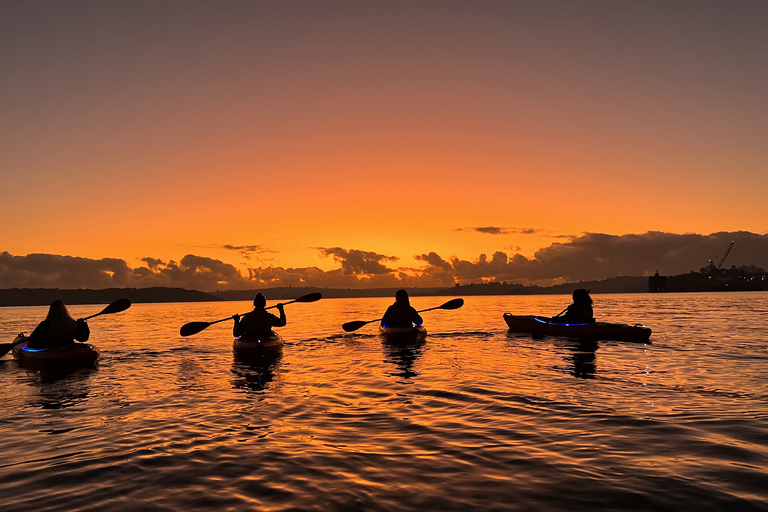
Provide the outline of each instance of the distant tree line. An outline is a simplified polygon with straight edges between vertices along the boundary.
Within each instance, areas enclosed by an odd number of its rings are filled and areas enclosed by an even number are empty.
[[[220,297],[200,291],[177,288],[154,287],[152,288],[112,288],[95,290],[91,289],[32,289],[24,288],[4,289],[0,290],[0,306],[27,306],[48,305],[58,298],[69,305],[92,304],[107,304],[121,298],[127,298],[134,303],[191,302],[214,301],[222,301]]]

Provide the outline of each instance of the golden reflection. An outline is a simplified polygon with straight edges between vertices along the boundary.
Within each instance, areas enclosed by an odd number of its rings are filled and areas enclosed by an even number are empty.
[[[180,362],[178,370],[177,380],[177,384],[180,389],[193,391],[202,389],[208,380],[207,371],[198,360],[191,358],[183,358]]]
[[[385,337],[382,337],[382,344],[386,362],[394,364],[397,370],[387,374],[390,375],[405,378],[410,378],[420,375],[414,369],[414,365],[422,354],[425,340],[418,340],[410,342],[397,342],[389,340]]]
[[[276,373],[282,361],[282,350],[278,350],[256,355],[244,356],[236,355],[233,362],[231,370],[233,376],[231,381],[234,388],[244,390],[250,392],[261,392],[265,390],[275,378]]]
[[[571,363],[569,373],[575,377],[585,379],[594,379],[597,371],[596,366],[596,352],[598,348],[598,342],[594,340],[573,340],[570,345],[570,356],[566,356],[566,361]]]
[[[38,371],[28,369],[28,374],[24,380],[38,392],[30,397],[29,405],[46,409],[61,409],[81,404],[88,399],[90,392],[89,378],[96,370],[92,368],[66,368],[55,370],[50,369]]]

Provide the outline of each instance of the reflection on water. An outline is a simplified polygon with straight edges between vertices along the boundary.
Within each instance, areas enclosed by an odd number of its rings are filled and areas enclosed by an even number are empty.
[[[25,368],[22,380],[37,392],[30,394],[29,404],[34,407],[39,407],[43,409],[61,409],[83,404],[87,400],[89,393],[89,380],[92,374],[98,370],[91,368],[65,368],[58,370],[47,369],[38,371]]]
[[[586,343],[562,338],[509,335],[501,314],[533,314],[560,310],[567,296],[469,297],[460,311],[432,311],[424,318],[430,333],[424,344],[389,344],[368,328],[349,336],[339,328],[344,321],[379,317],[392,299],[341,299],[288,305],[289,324],[280,331],[287,344],[276,356],[242,360],[233,357],[231,327],[219,323],[192,337],[179,337],[179,325],[194,319],[222,318],[250,308],[250,303],[142,304],[92,325],[91,342],[102,351],[98,368],[54,376],[25,369],[6,357],[0,361],[0,506],[3,511],[181,510],[190,511],[241,510],[435,510],[447,511],[524,510],[550,511],[635,510],[768,510],[768,447],[768,395],[764,381],[768,368],[768,294],[595,295],[595,316],[608,321],[646,324],[653,328],[652,345],[615,342]],[[0,308],[0,337],[11,338],[22,324],[35,326],[47,308]],[[442,301],[431,297],[412,297],[413,306],[422,310]]]
[[[414,365],[422,354],[426,340],[418,340],[411,342],[399,342],[387,340],[386,337],[382,337],[382,345],[385,357],[385,362],[390,363],[395,365],[397,371],[391,371],[386,374],[407,379],[418,376],[418,372],[414,371]]]
[[[268,352],[263,354],[246,356],[240,355],[235,355],[231,370],[232,376],[232,386],[238,389],[255,392],[263,392],[275,378],[275,374],[279,368],[282,357],[282,350]]]
[[[596,352],[598,348],[598,342],[594,340],[574,340],[570,347],[571,352],[570,361],[572,363],[571,374],[576,377],[586,379],[590,379],[594,378],[597,371],[596,364]]]

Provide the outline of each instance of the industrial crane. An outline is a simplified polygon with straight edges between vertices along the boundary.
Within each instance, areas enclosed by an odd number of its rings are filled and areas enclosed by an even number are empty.
[[[725,261],[735,243],[735,241],[731,241],[731,242],[728,248],[725,252],[723,256],[720,260],[716,267],[711,259],[709,260],[710,270],[716,271],[720,269]]]

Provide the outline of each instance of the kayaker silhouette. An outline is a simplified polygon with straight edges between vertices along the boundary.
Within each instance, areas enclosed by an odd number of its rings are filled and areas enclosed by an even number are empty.
[[[266,298],[259,292],[253,300],[254,309],[241,317],[237,314],[233,316],[234,321],[233,334],[237,337],[257,336],[271,333],[272,327],[281,327],[286,325],[287,321],[284,309],[284,304],[280,303],[276,305],[280,313],[280,318],[265,310],[266,302]]]
[[[381,321],[382,327],[404,327],[421,326],[423,322],[422,318],[417,311],[410,305],[408,293],[402,289],[396,292],[396,302],[391,305],[386,311]]]
[[[88,341],[90,334],[90,330],[86,321],[82,319],[76,320],[69,313],[63,301],[59,300],[55,300],[50,306],[46,319],[39,324],[30,336],[26,346],[33,348],[50,348],[59,347],[75,343],[75,340],[82,342]]]
[[[556,323],[583,324],[590,323],[594,323],[592,303],[593,303],[588,290],[584,289],[575,289],[572,295],[573,303],[561,313],[551,318],[551,322]]]

